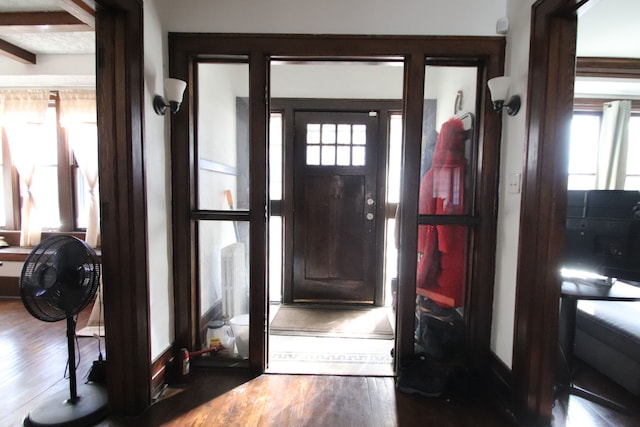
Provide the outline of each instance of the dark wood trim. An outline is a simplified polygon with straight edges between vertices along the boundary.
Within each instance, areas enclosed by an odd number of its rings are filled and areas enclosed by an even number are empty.
[[[0,40],[0,54],[16,61],[20,62],[24,64],[36,64],[36,55],[33,53],[13,44],[1,39]]]
[[[152,376],[150,363],[151,347],[149,316],[149,301],[146,199],[143,148],[144,129],[143,40],[143,5],[139,0],[100,0],[96,15],[96,88],[98,119],[100,184],[105,323],[106,333],[105,342],[108,356],[107,383],[110,409],[117,416],[130,416],[139,414],[150,405]]]
[[[436,224],[440,225],[447,224],[474,225],[480,224],[481,220],[477,216],[469,215],[419,215],[418,220],[418,224],[422,225],[427,224]]]
[[[183,50],[186,55],[200,55],[205,51],[212,51],[211,47],[215,46],[216,55],[228,55],[237,56],[239,52],[247,52],[247,46],[251,46],[253,52],[263,52],[281,58],[291,57],[316,58],[335,58],[339,56],[341,60],[372,58],[391,55],[395,56],[416,53],[426,54],[425,45],[428,45],[428,57],[442,57],[445,64],[454,64],[450,58],[454,57],[459,60],[485,58],[490,55],[500,55],[504,38],[500,37],[480,36],[473,37],[463,36],[444,36],[346,35],[273,34],[173,33],[168,33],[176,49]]]
[[[573,103],[574,111],[597,112],[602,113],[603,109],[603,103],[619,100],[621,98],[575,98]],[[640,100],[631,100],[631,105],[632,113],[640,112]]]
[[[402,99],[395,100],[381,99],[340,99],[318,98],[273,98],[271,101],[271,112],[286,111],[297,109],[306,109],[316,111],[357,111],[379,110],[389,112],[402,112]]]
[[[20,231],[8,231],[0,230],[0,234],[10,246],[4,248],[0,248],[0,260],[11,261],[24,261],[33,248],[31,247],[23,247],[19,246],[20,240]],[[61,235],[70,235],[83,240],[85,239],[85,232],[61,232],[57,231],[53,232],[43,231],[40,238],[43,240],[50,237]],[[100,253],[100,248],[95,251]]]
[[[198,339],[197,335],[199,306],[197,298],[197,275],[195,222],[191,220],[191,210],[196,208],[196,196],[194,162],[194,156],[197,151],[195,133],[198,118],[196,92],[194,88],[197,77],[197,70],[187,52],[176,47],[174,39],[169,36],[169,76],[182,79],[188,82],[180,112],[171,117],[171,141],[172,205],[173,265],[175,336],[175,347],[195,348]]]
[[[168,346],[151,364],[151,396],[158,396],[164,389],[170,378],[169,370],[174,367],[175,359],[172,346]]]
[[[51,11],[53,12],[16,12],[0,13],[0,34],[5,33],[28,32],[63,32],[86,31],[92,31],[92,28],[69,13]]]
[[[558,273],[566,208],[566,190],[568,171],[568,152],[570,121],[573,111],[573,88],[575,69],[575,53],[577,26],[576,9],[586,2],[574,0],[539,0],[532,8],[531,42],[527,107],[527,133],[522,191],[516,301],[513,370],[513,408],[521,424],[548,425],[551,420],[551,413],[554,400],[555,366],[557,346],[560,282]]]
[[[490,391],[493,395],[493,400],[503,413],[507,414],[509,418],[513,421],[515,426],[516,418],[512,411],[511,402],[513,393],[512,386],[512,374],[510,369],[499,359],[495,353],[491,352],[488,365],[488,382],[490,385]]]
[[[21,247],[17,246],[15,247],[8,247],[0,249],[0,261],[20,262],[24,262],[30,253],[33,248]]]
[[[268,127],[270,114],[268,89],[269,85],[269,64],[267,55],[263,53],[252,54],[249,60],[250,77],[249,82],[249,115],[250,119],[249,128],[250,153],[249,158],[249,180],[251,184],[250,199],[250,283],[250,302],[249,361],[250,371],[257,375],[263,373],[266,367],[268,349],[267,345],[268,317],[268,261],[267,257],[268,237],[267,211],[269,198],[267,177],[268,163]]]
[[[399,244],[397,301],[398,307],[396,329],[395,357],[396,371],[414,354],[415,312],[417,259],[416,252],[417,244],[418,184],[420,177],[420,168],[423,112],[424,102],[423,92],[425,76],[425,55],[420,53],[407,56],[404,66],[404,78],[403,99],[404,103],[403,126],[402,179],[401,202],[399,216]]]
[[[640,59],[636,58],[622,58],[600,57],[576,57],[576,76],[583,77],[599,77],[622,78],[640,78]]]
[[[479,67],[477,82],[477,114],[474,129],[478,136],[478,149],[470,169],[476,175],[473,208],[475,217],[480,219],[482,223],[475,226],[472,240],[467,250],[471,255],[472,265],[467,271],[467,282],[465,300],[465,320],[467,331],[467,351],[471,367],[477,372],[485,373],[490,352],[488,344],[491,339],[491,328],[493,309],[493,301],[498,205],[498,195],[500,160],[502,127],[501,116],[493,111],[486,81],[492,78],[503,74],[504,66],[504,49],[499,54],[488,56],[483,67]]]
[[[191,212],[191,220],[219,220],[242,221],[250,221],[250,215],[249,211],[245,210],[234,211],[229,210],[225,211],[215,211],[199,210],[195,210]]]
[[[283,218],[293,218],[294,212],[294,174],[287,171],[293,171],[295,162],[294,148],[295,136],[295,125],[294,120],[284,121],[282,130],[283,142],[283,199],[281,214]],[[282,303],[293,303],[293,275],[287,273],[293,271],[293,238],[287,239],[286,236],[293,236],[293,220],[288,221],[284,221],[282,227],[283,249],[284,257],[283,268]],[[273,99],[271,106],[272,110],[281,110],[278,99]],[[289,107],[284,110],[285,117],[293,117],[294,113],[293,108]]]
[[[16,277],[0,276],[0,297],[5,297],[20,298],[19,279],[20,278]],[[1,266],[0,271],[1,273]]]

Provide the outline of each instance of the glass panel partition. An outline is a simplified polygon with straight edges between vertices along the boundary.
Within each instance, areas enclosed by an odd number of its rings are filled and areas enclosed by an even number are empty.
[[[197,233],[197,248],[200,321],[200,338],[202,347],[215,350],[202,356],[202,361],[229,365],[248,358],[249,316],[249,100],[249,66],[243,58],[235,59],[198,64],[197,123],[197,138],[194,163],[197,171],[196,183],[197,193],[196,208],[192,213]]]
[[[249,140],[248,133],[249,125],[248,98],[249,76],[248,63],[212,63],[198,65],[198,131],[197,136],[198,190],[198,209],[203,210],[241,209],[248,210],[249,204],[248,166],[249,160]]]
[[[425,72],[424,104],[418,215],[419,219],[417,256],[415,352],[425,353],[438,360],[455,360],[461,356],[464,346],[464,310],[466,289],[467,249],[473,222],[473,198],[474,178],[473,169],[477,148],[474,135],[476,105],[477,67],[437,66],[426,65]]]

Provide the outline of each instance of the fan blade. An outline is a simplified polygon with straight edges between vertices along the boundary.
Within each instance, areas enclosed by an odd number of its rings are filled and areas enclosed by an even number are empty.
[[[43,321],[57,321],[76,314],[85,307],[92,299],[98,287],[100,268],[94,250],[84,242],[72,236],[54,236],[43,241],[33,249],[24,264],[20,280],[21,295],[24,305],[31,314]]]
[[[88,255],[86,249],[81,241],[73,240],[69,240],[57,249],[53,256],[52,262],[57,271],[59,276],[70,274],[71,272],[75,272],[86,262]]]
[[[56,249],[51,258],[53,266],[57,273],[57,284],[56,288],[59,289],[59,303],[61,308],[70,315],[76,311],[85,297],[85,266],[89,258],[89,254],[86,247],[83,242],[77,239],[69,239]]]
[[[40,289],[36,292],[36,296],[42,295],[57,283],[57,271],[49,265],[40,265],[34,273],[36,281]]]

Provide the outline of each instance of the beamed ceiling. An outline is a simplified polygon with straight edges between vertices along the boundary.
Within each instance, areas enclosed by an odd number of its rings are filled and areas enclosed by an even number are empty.
[[[93,54],[95,50],[95,5],[94,1],[74,0],[0,0],[0,54],[26,64],[36,64],[38,55],[57,54]]]

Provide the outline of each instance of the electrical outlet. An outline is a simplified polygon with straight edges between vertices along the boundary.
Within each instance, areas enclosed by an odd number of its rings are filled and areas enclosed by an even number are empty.
[[[519,194],[521,190],[521,174],[519,173],[512,173],[514,174],[510,174],[508,179],[507,186],[508,193],[515,194]]]

